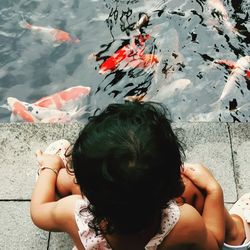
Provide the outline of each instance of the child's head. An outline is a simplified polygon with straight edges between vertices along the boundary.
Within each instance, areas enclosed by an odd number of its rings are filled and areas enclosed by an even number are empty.
[[[168,201],[179,196],[184,190],[180,174],[182,148],[171,128],[169,120],[166,118],[167,112],[163,105],[155,103],[150,103],[128,102],[124,104],[111,104],[100,114],[91,118],[89,122],[82,131],[73,148],[72,155],[73,166],[77,182],[80,186],[82,193],[87,197],[91,205],[88,207],[94,216],[92,227],[98,230],[99,223],[104,220],[108,223],[106,232],[132,233],[137,232],[145,228],[161,213],[161,209],[167,206]]]

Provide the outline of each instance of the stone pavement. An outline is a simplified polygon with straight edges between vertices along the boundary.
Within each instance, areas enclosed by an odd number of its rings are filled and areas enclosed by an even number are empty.
[[[83,125],[77,123],[64,125],[62,124],[15,124],[0,124],[0,177],[1,184],[0,195],[0,250],[6,250],[31,249],[42,250],[46,249],[53,250],[57,249],[64,250],[72,249],[72,242],[66,234],[62,233],[52,233],[46,232],[35,227],[32,223],[29,213],[29,208],[32,189],[34,185],[37,168],[34,152],[37,148],[45,149],[47,145],[57,139],[64,138],[73,142],[77,136],[80,129]],[[224,192],[225,202],[228,207],[236,201],[238,197],[245,193],[250,191],[250,124],[237,123],[178,123],[173,126],[184,129],[180,135],[187,146],[186,151],[187,162],[198,162],[203,163],[210,168],[223,187]]]

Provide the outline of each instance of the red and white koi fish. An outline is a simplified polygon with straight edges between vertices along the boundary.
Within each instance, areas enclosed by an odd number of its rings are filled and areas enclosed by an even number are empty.
[[[91,89],[90,87],[80,86],[75,86],[46,97],[44,97],[35,102],[34,105],[51,109],[55,109],[67,111],[70,110],[77,108],[77,105],[89,94]]]
[[[77,117],[78,117],[84,113],[85,109],[83,108],[69,112],[41,107],[21,101],[17,99],[12,97],[8,97],[7,102],[9,106],[12,113],[10,120],[13,122],[17,121],[34,122],[38,122],[42,123],[49,122],[53,123],[58,122],[68,122],[73,120]]]
[[[216,60],[215,63],[228,66],[230,68],[231,72],[226,83],[219,100],[220,101],[224,100],[224,98],[228,95],[239,80],[241,77],[245,77],[248,79],[250,79],[250,56],[245,56],[243,57],[242,57],[235,62],[228,60]]]
[[[84,114],[86,111],[83,105],[83,101],[84,97],[90,93],[90,88],[82,86],[77,86],[62,91],[47,97],[42,98],[34,103],[30,103],[24,102],[12,97],[7,97],[8,108],[12,111],[11,120],[12,121],[40,122],[67,122],[77,118]]]
[[[100,65],[100,69],[99,72],[100,74],[104,74],[110,71],[113,71],[118,68],[118,66],[122,63],[122,61],[125,66],[141,68],[146,68],[154,66],[155,64],[159,62],[159,61],[156,55],[152,54],[144,54],[145,46],[145,42],[151,37],[148,35],[143,35],[139,35],[134,37],[134,38],[131,44],[126,45],[116,51],[113,55],[109,57]]]
[[[237,32],[237,30],[234,26],[230,21],[230,19],[226,9],[222,1],[220,0],[207,0],[207,4],[216,11],[218,12],[221,17],[226,28],[231,32]]]
[[[150,68],[159,62],[158,57],[153,54],[144,54],[146,55],[135,56],[129,60],[125,60],[122,62],[121,63],[123,69],[132,68],[146,69]]]
[[[34,122],[36,122],[38,121],[30,112],[27,107],[27,103],[20,102],[18,99],[12,97],[8,97],[7,100],[7,104],[8,102],[9,107],[12,112],[11,119],[10,117],[11,122],[18,121]]]
[[[67,42],[78,43],[81,41],[77,38],[72,37],[69,33],[59,29],[48,27],[36,26],[29,23],[25,21],[18,22],[22,28],[31,30],[32,31],[42,34],[54,42],[60,43]]]
[[[222,65],[223,65],[227,66],[230,70],[237,69],[235,68],[239,67],[237,63],[238,61],[237,62],[229,60],[215,60],[215,63]],[[250,68],[248,69],[247,67],[245,70],[245,76],[249,81],[250,79]]]

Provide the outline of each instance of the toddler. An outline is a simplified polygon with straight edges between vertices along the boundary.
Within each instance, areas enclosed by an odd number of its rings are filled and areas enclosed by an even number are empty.
[[[31,216],[35,224],[44,230],[57,231],[65,231],[71,236],[75,244],[75,249],[101,249],[136,250],[145,249],[149,250],[158,249],[201,249],[216,250],[221,248],[225,239],[225,230],[229,216],[226,212],[224,206],[222,188],[206,168],[198,165],[187,166],[183,168],[182,154],[182,147],[171,127],[170,122],[167,118],[167,111],[163,105],[150,102],[141,103],[137,102],[128,102],[124,104],[111,104],[100,114],[91,118],[80,134],[73,146],[70,166],[75,176],[68,175],[64,164],[70,159],[64,156],[63,146],[56,150],[57,154],[52,154],[48,149],[46,154],[37,150],[37,157],[39,164],[39,175],[32,195],[31,206]],[[198,187],[200,193],[201,203],[186,203],[178,204],[178,200],[187,201],[192,195],[184,196],[189,188],[184,189],[183,178],[186,183],[190,180],[194,188]],[[56,198],[56,190],[64,196],[61,200]],[[236,240],[244,240],[244,236]],[[196,211],[195,204],[199,204]]]

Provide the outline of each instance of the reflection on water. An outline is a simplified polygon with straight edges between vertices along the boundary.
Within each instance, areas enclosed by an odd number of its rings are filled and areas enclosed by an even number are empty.
[[[113,102],[122,102],[126,96],[144,96],[145,100],[161,101],[168,106],[175,121],[235,121],[248,122],[250,118],[250,66],[249,57],[250,25],[249,19],[250,5],[249,0],[198,0],[194,1],[172,0],[126,0],[90,0],[86,1],[74,0],[44,1],[34,0],[1,1],[0,16],[0,105],[6,105],[7,97],[14,97],[31,105],[41,98],[78,85],[91,87],[91,94],[82,104],[89,115]],[[47,32],[43,30],[38,32],[19,26],[22,21],[46,28],[56,28],[69,33],[72,37],[80,39],[80,43],[50,40]],[[149,16],[149,22],[140,28],[134,29],[143,12]],[[0,121],[5,122],[9,121],[11,112],[5,108],[0,108]],[[141,37],[147,37],[143,42]],[[242,63],[242,57],[246,62]],[[87,116],[83,115],[82,120]]]

